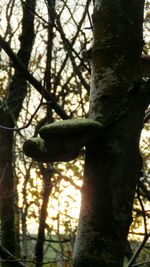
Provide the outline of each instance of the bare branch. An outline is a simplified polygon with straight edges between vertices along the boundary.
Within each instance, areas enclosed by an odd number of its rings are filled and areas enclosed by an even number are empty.
[[[45,89],[39,81],[33,76],[30,73],[25,66],[13,51],[8,44],[0,34],[0,44],[6,53],[12,61],[14,66],[14,68],[18,69],[28,82],[30,82],[35,89],[48,101],[51,101],[51,106],[59,116],[63,119],[68,119],[69,117],[66,113],[56,101],[56,100],[53,95],[46,90]]]
[[[133,256],[130,260],[127,266],[128,267],[132,267],[133,265],[133,264],[139,255],[141,251],[144,247],[147,241],[150,236],[150,233],[147,233],[147,229],[146,220],[144,207],[140,196],[139,190],[139,186],[138,185],[137,194],[138,198],[142,211],[144,224],[145,234],[143,240],[137,249]]]
[[[15,267],[25,267],[25,265],[23,263],[22,264],[20,260],[16,258],[8,251],[1,246],[0,247],[0,257],[7,262],[9,262],[10,266]]]

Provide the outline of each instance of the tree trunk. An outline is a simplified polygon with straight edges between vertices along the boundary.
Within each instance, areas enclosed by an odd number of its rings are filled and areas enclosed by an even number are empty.
[[[40,168],[41,172],[43,176],[44,186],[43,192],[43,196],[41,208],[39,219],[39,226],[37,240],[35,248],[35,254],[36,262],[35,267],[42,267],[43,265],[44,249],[45,235],[45,231],[47,214],[47,210],[49,199],[52,189],[52,184],[51,180],[53,171],[47,167],[47,168],[41,165]]]
[[[0,194],[1,192],[0,205],[1,228],[2,232],[1,243],[4,248],[5,248],[15,256],[17,246],[16,242],[15,211],[15,203],[16,199],[15,194],[15,179],[13,171],[13,147],[14,141],[13,136],[13,132],[11,131],[1,129],[0,132],[0,178],[1,176],[0,185]],[[6,98],[1,104],[0,111],[0,125],[13,128],[16,124],[19,114],[21,110],[23,101],[26,95],[27,89],[27,83],[26,81],[20,72],[16,70],[13,77],[9,87],[7,91]],[[34,20],[35,0],[26,0],[23,6],[22,33],[20,37],[20,48],[18,52],[18,56],[27,67],[29,61],[34,39]],[[2,266],[9,267],[11,264],[4,262]]]
[[[94,0],[94,7],[93,21],[94,33],[94,43],[92,48],[91,63],[92,72],[91,77],[90,118],[99,121],[103,124],[103,131],[99,133],[99,137],[91,144],[87,146],[86,153],[85,168],[82,192],[82,199],[78,231],[75,247],[73,267],[122,267],[125,253],[125,249],[129,227],[132,221],[132,207],[136,186],[142,165],[142,160],[139,151],[139,141],[141,130],[143,126],[144,111],[147,105],[146,100],[142,94],[141,90],[142,78],[141,80],[140,59],[142,48],[142,28],[144,1],[138,0],[125,1],[123,0],[114,0],[110,1],[104,0]]]
[[[5,131],[1,130],[0,133],[0,156],[1,154],[0,161],[0,192],[1,224],[1,238],[2,246],[6,248],[11,252],[14,253],[16,244],[15,230],[14,232],[15,226],[15,201],[14,180],[13,176],[12,159],[12,155],[11,150],[12,152],[13,137],[13,133],[9,131]],[[7,115],[1,110],[0,111],[0,121],[2,125],[7,125],[8,127],[12,127],[13,125],[12,121],[9,116],[5,116]]]

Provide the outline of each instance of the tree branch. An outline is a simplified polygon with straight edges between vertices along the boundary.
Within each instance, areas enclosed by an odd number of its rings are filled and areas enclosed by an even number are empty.
[[[144,122],[145,123],[147,123],[150,119],[150,110],[149,110],[145,113]]]
[[[4,260],[6,260],[6,262],[9,262],[10,266],[15,267],[25,267],[25,266],[24,264],[20,262],[20,260],[15,258],[9,251],[5,249],[1,246],[0,247],[0,257]]]
[[[150,78],[150,56],[148,55],[142,55],[141,58],[141,65],[142,77],[146,78]]]
[[[44,98],[48,101],[51,101],[51,106],[59,116],[63,119],[68,119],[69,117],[67,114],[56,101],[56,100],[52,94],[45,90],[45,89],[39,81],[33,76],[30,73],[25,66],[13,51],[8,44],[0,34],[0,45],[9,57],[13,63],[14,67],[14,68],[18,69],[25,78],[43,97]]]
[[[137,193],[137,198],[138,196],[139,204],[140,204],[143,216],[144,226],[144,237],[141,243],[132,257],[129,262],[127,266],[128,267],[132,267],[133,265],[133,264],[139,255],[141,251],[144,247],[146,243],[150,236],[150,233],[147,233],[147,227],[145,213],[144,207],[141,199],[139,190],[139,186],[138,184]]]

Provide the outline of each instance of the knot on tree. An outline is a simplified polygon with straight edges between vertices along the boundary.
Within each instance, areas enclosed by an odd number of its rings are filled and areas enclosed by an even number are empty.
[[[102,126],[100,123],[90,119],[67,119],[69,120],[60,121],[49,124],[40,128],[39,132],[39,136],[31,138],[26,141],[23,146],[24,153],[35,160],[43,162],[60,162],[58,161],[65,162],[70,161],[74,159],[79,155],[81,148],[82,148],[94,140],[100,133]]]

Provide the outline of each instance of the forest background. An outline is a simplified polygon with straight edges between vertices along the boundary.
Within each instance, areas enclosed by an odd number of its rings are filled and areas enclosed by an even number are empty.
[[[17,258],[21,259],[25,266],[71,266],[73,251],[77,228],[80,205],[80,191],[82,183],[83,169],[84,149],[76,160],[66,163],[39,163],[25,156],[22,149],[24,141],[32,136],[36,136],[39,128],[46,124],[62,119],[88,117],[90,84],[90,64],[87,52],[92,44],[92,20],[91,16],[93,8],[92,1],[88,0],[81,3],[77,1],[62,1],[10,0],[8,1],[1,1],[0,6],[0,94],[0,190],[1,247],[0,252],[2,267],[8,267],[13,265],[8,260],[9,252]],[[145,125],[141,139],[140,147],[144,160],[144,166],[135,198],[133,214],[134,219],[130,231],[126,255],[128,261],[139,247],[140,261],[149,262],[150,258],[147,252],[149,248],[149,221],[150,211],[149,207],[150,193],[149,185],[150,173],[150,152],[149,148],[150,140],[150,131],[149,116],[145,116]],[[149,55],[150,43],[149,32],[150,6],[149,1],[145,1],[144,44],[143,54]]]

